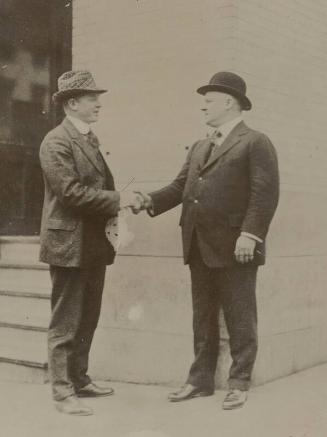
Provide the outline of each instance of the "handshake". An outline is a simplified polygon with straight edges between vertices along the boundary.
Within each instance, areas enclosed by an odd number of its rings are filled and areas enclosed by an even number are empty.
[[[134,214],[138,214],[140,211],[150,209],[153,205],[151,197],[147,194],[136,191],[122,191],[120,194],[120,211],[126,208],[130,208]]]

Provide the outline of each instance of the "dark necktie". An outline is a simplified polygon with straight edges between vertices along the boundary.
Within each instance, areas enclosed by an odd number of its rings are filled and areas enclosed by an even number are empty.
[[[95,134],[90,130],[88,133],[88,134],[85,135],[89,144],[93,147],[97,149],[99,148],[99,142]]]
[[[88,134],[85,135],[87,142],[90,146],[94,150],[97,161],[102,171],[105,172],[105,164],[103,158],[99,149],[100,144],[99,143],[98,139],[94,133],[90,130]]]
[[[206,153],[204,161],[204,165],[207,163],[211,156],[214,150],[217,145],[215,141],[216,138],[221,138],[222,136],[221,132],[217,131],[215,131],[213,135],[212,135],[210,139],[211,141],[208,149]]]
[[[96,135],[90,130],[88,134],[85,135],[86,140],[89,145],[94,151],[96,159],[97,159],[98,165],[102,172],[106,177],[106,189],[110,189],[110,190],[114,189],[114,183],[112,175],[99,149],[100,145],[99,141]]]

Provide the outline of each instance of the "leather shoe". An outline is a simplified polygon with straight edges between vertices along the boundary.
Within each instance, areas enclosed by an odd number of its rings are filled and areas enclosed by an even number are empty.
[[[55,406],[58,411],[62,413],[73,415],[82,416],[86,416],[91,415],[93,414],[93,410],[89,407],[85,405],[78,399],[73,395],[70,396],[62,400],[58,401],[55,402]]]
[[[77,396],[80,397],[100,397],[109,396],[114,394],[114,390],[112,388],[108,387],[100,387],[93,383],[90,383],[85,386],[77,390],[76,391]]]
[[[207,389],[209,388],[204,389],[199,387],[194,386],[190,384],[185,384],[187,385],[182,386],[180,390],[173,392],[168,395],[168,398],[170,402],[178,402],[194,398],[195,397],[202,397],[209,396],[213,395],[214,391],[214,389]]]
[[[242,407],[246,401],[248,392],[247,391],[243,391],[236,389],[232,389],[230,390],[229,390],[223,402],[223,404],[222,408],[225,410],[230,410]]]

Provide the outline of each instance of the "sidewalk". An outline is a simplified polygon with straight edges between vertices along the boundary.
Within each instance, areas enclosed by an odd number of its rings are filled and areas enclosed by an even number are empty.
[[[85,417],[71,417],[56,412],[50,399],[50,387],[46,385],[37,385],[10,383],[0,383],[0,402],[1,414],[0,437],[196,437],[327,437],[327,365],[322,365],[254,389],[250,393],[247,404],[241,409],[232,411],[222,411],[221,405],[225,392],[219,391],[212,397],[195,399],[175,404],[167,402],[166,397],[169,390],[165,387],[113,383],[116,393],[113,397],[87,400],[88,404],[94,408],[96,415]]]

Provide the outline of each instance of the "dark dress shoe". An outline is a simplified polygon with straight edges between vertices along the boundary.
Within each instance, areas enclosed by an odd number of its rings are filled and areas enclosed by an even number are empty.
[[[58,411],[62,413],[79,416],[86,416],[91,415],[93,414],[93,410],[89,407],[83,404],[80,400],[75,397],[77,396],[72,395],[62,400],[58,401],[55,402],[55,406]]]
[[[204,389],[199,387],[196,387],[190,384],[187,384],[183,386],[182,385],[181,389],[175,392],[170,393],[168,396],[169,401],[174,402],[178,402],[194,398],[195,397],[202,397],[209,396],[213,395],[214,391],[214,389],[207,389],[209,388]]]
[[[89,384],[77,390],[76,391],[78,397],[100,397],[109,396],[114,394],[114,390],[112,388],[108,387],[100,387],[93,383],[89,383]]]

